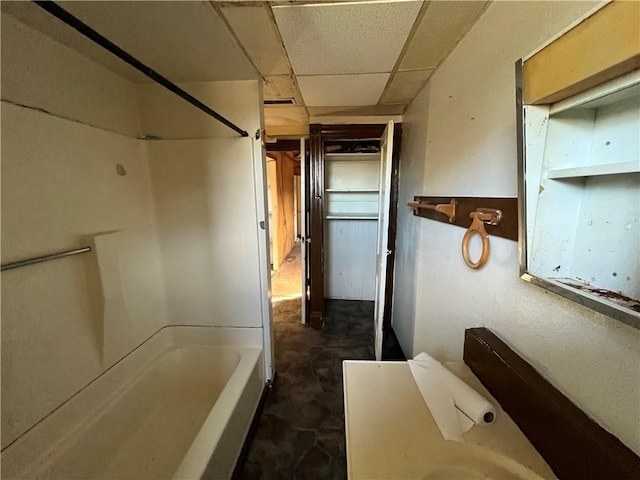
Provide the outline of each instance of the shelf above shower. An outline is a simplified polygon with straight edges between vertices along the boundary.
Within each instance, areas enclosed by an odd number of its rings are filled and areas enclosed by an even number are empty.
[[[548,179],[564,179],[610,175],[640,173],[640,162],[622,162],[618,163],[601,164],[589,166],[566,168],[557,168],[548,170],[547,175]]]

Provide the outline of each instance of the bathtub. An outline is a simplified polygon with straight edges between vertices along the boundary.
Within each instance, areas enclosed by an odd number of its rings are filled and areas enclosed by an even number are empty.
[[[51,413],[2,452],[2,478],[11,479],[165,479],[230,478],[264,386],[261,340],[262,329],[236,329],[176,326],[164,328]]]

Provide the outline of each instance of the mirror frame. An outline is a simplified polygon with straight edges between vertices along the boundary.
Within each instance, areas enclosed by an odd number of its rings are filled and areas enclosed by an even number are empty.
[[[521,58],[515,64],[516,110],[517,151],[518,163],[517,167],[518,183],[518,239],[519,261],[519,275],[521,279],[533,284],[601,313],[620,321],[635,328],[640,330],[640,313],[633,313],[605,302],[598,298],[587,294],[579,290],[549,280],[535,275],[528,270],[527,253],[526,182],[525,118],[523,95],[523,62]]]

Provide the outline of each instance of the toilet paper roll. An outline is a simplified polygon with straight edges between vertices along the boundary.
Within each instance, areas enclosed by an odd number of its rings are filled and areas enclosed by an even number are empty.
[[[421,353],[408,363],[417,386],[425,402],[445,439],[457,441],[463,441],[462,434],[467,431],[475,424],[483,425],[493,423],[496,417],[496,409],[491,403],[434,359],[425,353]]]

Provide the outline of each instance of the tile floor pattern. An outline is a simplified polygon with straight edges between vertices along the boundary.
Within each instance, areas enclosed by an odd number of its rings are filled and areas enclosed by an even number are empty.
[[[245,479],[302,479],[307,480],[346,479],[346,469],[342,375],[342,361],[348,359],[373,359],[373,302],[327,300],[325,326],[320,330],[303,326],[300,322],[300,299],[280,302],[274,305],[275,360],[277,375],[275,384],[268,398],[240,478]]]

